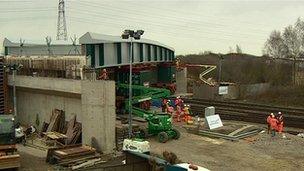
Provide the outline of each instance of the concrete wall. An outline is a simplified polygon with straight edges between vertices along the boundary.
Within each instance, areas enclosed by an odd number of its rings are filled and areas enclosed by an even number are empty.
[[[176,93],[187,93],[187,68],[184,68],[184,69],[180,71],[176,71]]]
[[[82,122],[81,104],[81,100],[80,95],[72,95],[67,93],[63,94],[55,93],[54,92],[40,91],[29,89],[23,89],[17,88],[17,107],[18,117],[19,121],[23,124],[35,124],[37,113],[40,123],[40,129],[44,121],[48,123],[50,122],[51,113],[53,109],[59,109],[65,111],[65,116],[67,121],[71,119],[75,114],[78,122]]]
[[[218,86],[211,86],[204,84],[202,85],[193,85],[193,96],[194,98],[205,99],[215,99],[215,98],[218,93]]]
[[[40,123],[49,122],[52,110],[56,108],[59,109],[64,110],[67,121],[75,115],[77,116],[77,121],[82,123],[82,139],[84,144],[95,145],[96,148],[106,153],[112,152],[115,146],[115,81],[103,81],[99,80],[95,81],[63,79],[42,77],[20,76],[16,76],[17,98],[17,119],[23,124],[35,124],[37,114],[38,114]],[[9,75],[9,85],[12,86],[12,77]]]
[[[81,80],[63,79],[58,78],[42,77],[21,76],[16,76],[15,83],[16,86],[18,87],[34,89],[63,92],[65,93],[80,94],[81,92]],[[11,85],[13,84],[12,78],[10,75],[8,79],[8,84]]]
[[[264,93],[270,89],[270,84],[268,83],[261,83],[259,84],[255,84],[241,85],[240,88],[240,96],[243,98],[247,96],[256,96],[261,94]]]
[[[228,88],[228,94],[221,95],[219,96],[223,99],[237,99],[239,98],[240,90],[239,86],[235,85],[229,85]]]
[[[115,87],[115,81],[82,81],[82,91],[81,95],[82,103],[82,111],[83,115],[82,120],[82,124],[84,125],[82,134],[83,140],[83,144],[91,145],[96,143],[99,144],[99,147],[95,147],[106,153],[112,152],[115,147],[115,122],[116,118],[115,111]],[[102,88],[96,88],[98,87],[104,87]]]

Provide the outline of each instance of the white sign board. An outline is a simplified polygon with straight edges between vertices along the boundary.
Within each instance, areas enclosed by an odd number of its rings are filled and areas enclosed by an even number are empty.
[[[219,86],[219,95],[223,95],[228,94],[228,86]]]
[[[222,122],[218,114],[215,115],[207,116],[206,119],[207,124],[210,130],[221,127],[223,126]]]

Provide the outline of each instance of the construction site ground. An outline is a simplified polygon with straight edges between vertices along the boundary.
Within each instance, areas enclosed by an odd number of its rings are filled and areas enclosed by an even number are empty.
[[[207,168],[211,170],[261,170],[269,171],[272,170],[304,170],[304,138],[299,137],[291,134],[286,133],[286,138],[284,139],[280,136],[272,137],[266,132],[257,135],[237,142],[227,141],[229,140],[216,139],[205,137],[188,133],[182,126],[178,126],[178,128],[182,133],[179,140],[171,140],[164,144],[157,142],[155,138],[151,138],[149,139],[152,150],[153,153],[160,154],[165,150],[173,152],[184,162],[190,162]],[[266,125],[257,125],[266,128]],[[297,130],[300,131],[304,131],[304,130]]]
[[[284,139],[279,135],[273,138],[266,132],[257,135],[248,139],[235,142],[219,139],[215,139],[192,134],[187,132],[181,124],[176,126],[181,132],[181,136],[179,140],[170,140],[165,143],[159,143],[154,136],[149,139],[152,153],[161,155],[163,151],[170,151],[175,153],[181,161],[194,163],[212,170],[263,170],[267,171],[274,170],[304,170],[304,139],[294,135],[286,133],[286,138]],[[30,171],[47,170],[56,170],[56,167],[45,163],[46,152],[33,148],[20,145],[19,144],[18,149],[21,156],[21,166],[20,170]],[[266,128],[266,126],[259,124],[258,126]],[[304,132],[304,130],[295,130],[297,131]],[[228,122],[225,120],[224,125]]]

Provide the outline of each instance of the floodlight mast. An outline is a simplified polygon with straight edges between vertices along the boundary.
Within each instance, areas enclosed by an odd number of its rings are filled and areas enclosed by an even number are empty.
[[[124,30],[121,37],[123,38],[121,39],[129,39],[130,37],[130,47],[129,64],[129,103],[129,112],[128,110],[129,116],[128,120],[129,124],[129,128],[128,132],[129,138],[132,138],[132,92],[132,64],[134,59],[133,50],[133,38],[137,40],[139,40],[143,34],[145,32],[142,30],[137,30],[137,31],[126,29],[128,30]]]

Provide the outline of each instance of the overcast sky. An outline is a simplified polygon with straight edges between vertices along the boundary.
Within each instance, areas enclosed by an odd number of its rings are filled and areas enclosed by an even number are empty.
[[[295,22],[298,17],[304,17],[304,1],[250,1],[246,0],[232,1],[198,0],[194,1],[184,0],[132,0],[127,1],[117,0],[106,1],[94,0],[66,0],[66,15],[68,35],[72,36],[75,34],[79,37],[88,31],[112,35],[120,35],[123,29],[129,28],[145,30],[144,38],[156,40],[172,47],[176,50],[176,54],[180,54],[197,53],[207,51],[226,53],[229,51],[229,46],[235,48],[235,44],[239,44],[243,52],[257,55],[261,54],[262,47],[270,32],[275,29],[281,30],[286,26]],[[58,13],[57,10],[58,0],[0,0],[0,38],[6,37],[13,40],[18,40],[22,38],[29,42],[43,42],[46,36],[50,36],[54,39],[56,38],[57,18]]]

